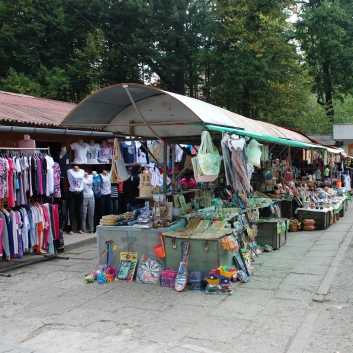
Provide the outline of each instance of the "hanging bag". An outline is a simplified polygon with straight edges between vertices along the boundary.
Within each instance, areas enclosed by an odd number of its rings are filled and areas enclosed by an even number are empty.
[[[287,167],[285,172],[285,176],[284,176],[286,181],[288,182],[293,180],[292,162],[291,159],[290,150],[289,152],[286,159],[286,163]]]
[[[201,136],[201,144],[196,158],[198,163],[199,169],[199,175],[213,176],[215,181],[218,176],[220,169],[221,160],[220,155],[216,148],[214,146],[210,135],[208,131],[204,131]]]
[[[115,138],[114,141],[114,148],[112,162],[112,167],[110,176],[112,184],[113,183],[118,183],[122,182],[126,180],[130,177],[128,173],[126,168],[124,158],[123,160],[120,148],[120,144],[117,138]]]

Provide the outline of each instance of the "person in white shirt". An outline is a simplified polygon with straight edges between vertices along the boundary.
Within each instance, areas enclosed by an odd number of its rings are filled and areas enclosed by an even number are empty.
[[[94,233],[94,218],[95,200],[92,186],[93,182],[93,176],[85,172],[83,180],[83,196],[82,219],[82,226],[81,228],[84,233],[86,230],[86,223],[88,223],[88,232],[92,234]]]
[[[109,215],[112,213],[111,194],[111,187],[110,174],[107,170],[103,170],[101,174],[100,174],[102,178],[103,181],[101,190],[102,196],[101,198],[102,202],[102,209],[103,215]]]
[[[87,163],[87,153],[89,150],[89,145],[82,140],[83,139],[79,139],[79,141],[71,144],[70,146],[71,148],[74,152],[75,157],[73,162],[79,164]]]
[[[68,206],[69,210],[69,222],[67,231],[70,235],[74,234],[72,226],[74,212],[76,208],[78,234],[79,233],[82,234],[84,233],[81,228],[82,224],[82,217],[83,195],[83,188],[84,170],[79,168],[78,166],[74,166],[73,168],[68,170],[67,173],[69,184]]]

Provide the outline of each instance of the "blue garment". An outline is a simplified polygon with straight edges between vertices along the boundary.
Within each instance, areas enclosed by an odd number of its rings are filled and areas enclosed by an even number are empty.
[[[101,187],[102,189],[103,180],[101,175],[99,174],[95,175],[97,176],[92,175],[92,188],[94,193],[94,197],[100,197],[102,196]]]
[[[126,164],[130,164],[136,162],[136,155],[137,153],[136,148],[136,144],[133,140],[130,144],[123,142],[120,143],[120,147],[122,156]]]

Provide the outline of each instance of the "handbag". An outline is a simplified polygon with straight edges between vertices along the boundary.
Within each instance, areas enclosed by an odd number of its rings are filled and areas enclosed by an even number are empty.
[[[217,175],[200,175],[200,170],[198,162],[197,157],[194,157],[191,159],[194,172],[194,178],[196,182],[211,182],[215,181],[218,177],[218,173]]]
[[[293,177],[292,168],[288,167],[285,173],[285,180],[288,182],[293,180]]]
[[[117,138],[115,138],[114,141],[114,148],[112,160],[112,167],[110,176],[112,184],[113,183],[118,183],[122,182],[126,180],[130,177],[126,168],[124,158],[123,160],[120,148],[120,144]]]
[[[208,131],[204,131],[201,136],[201,144],[196,158],[199,166],[199,175],[214,176],[218,177],[220,169],[221,160],[219,152],[215,148],[212,142],[211,137]]]

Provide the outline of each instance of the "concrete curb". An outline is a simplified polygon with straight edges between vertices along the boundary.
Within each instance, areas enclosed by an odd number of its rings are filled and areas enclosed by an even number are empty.
[[[65,245],[64,249],[64,253],[83,246],[92,244],[97,242],[97,238],[95,234],[94,236],[81,240]]]

